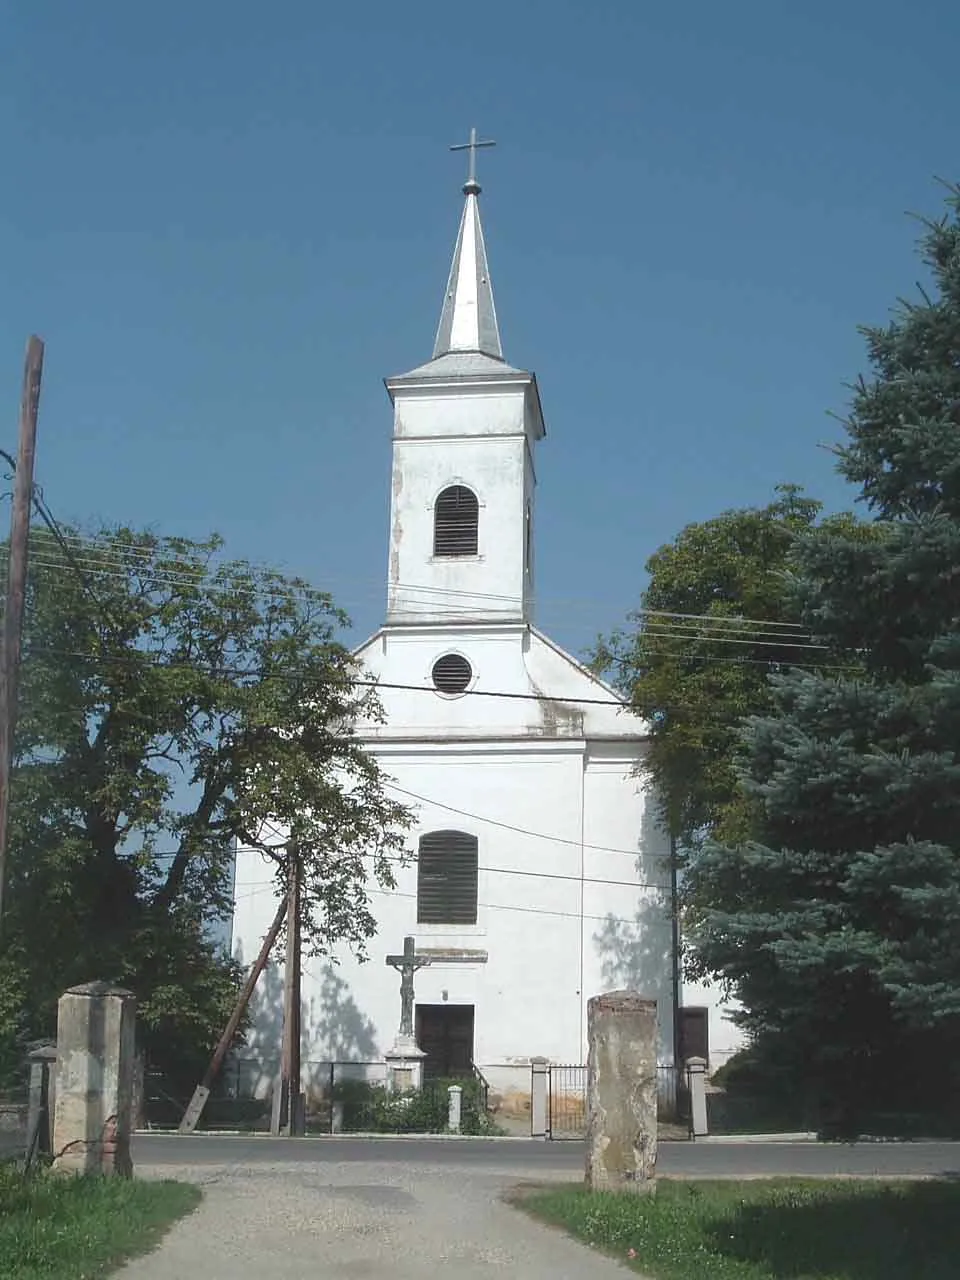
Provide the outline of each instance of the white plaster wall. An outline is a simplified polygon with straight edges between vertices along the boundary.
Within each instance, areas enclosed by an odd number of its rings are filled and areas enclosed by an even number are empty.
[[[656,820],[653,797],[635,772],[643,751],[642,744],[603,743],[594,745],[585,772],[586,791],[584,924],[585,986],[592,993],[605,990],[632,989],[657,1000],[660,1062],[668,1062],[673,1056],[672,912],[669,867],[669,842]]]
[[[488,381],[473,384],[458,380],[443,386],[420,386],[395,392],[394,439],[433,437],[436,444],[437,438],[471,436],[484,440],[490,436],[524,434],[528,425],[527,392],[529,379],[496,384]]]
[[[537,738],[547,736],[571,736],[638,741],[647,736],[645,723],[616,702],[614,692],[587,674],[576,662],[534,629],[521,626],[475,626],[383,629],[361,648],[358,656],[370,678],[410,688],[380,690],[387,723],[362,725],[361,734],[372,741],[433,739],[440,743],[459,737]],[[474,669],[473,693],[457,697],[442,697],[433,690],[430,671],[437,658],[448,652],[462,653]],[[517,695],[512,697],[487,697],[484,693]]]
[[[433,743],[377,745],[377,754],[417,816],[408,844],[412,852],[424,831],[453,827],[477,835],[480,868],[476,927],[416,925],[416,864],[397,869],[397,890],[370,892],[379,927],[366,965],[341,952],[338,965],[307,959],[304,968],[304,1060],[369,1060],[390,1047],[399,1020],[399,976],[383,962],[409,932],[420,949],[434,947],[484,949],[487,963],[438,964],[417,973],[416,996],[419,1002],[475,1005],[475,1061],[492,1078],[511,1077],[534,1056],[575,1063],[585,1061],[585,1009],[590,996],[635,977],[670,1008],[669,916],[646,909],[661,899],[638,887],[663,861],[645,816],[646,799],[631,774],[631,758],[621,750],[615,757],[579,738],[526,743],[448,743],[441,753]],[[250,960],[278,901],[259,858],[247,851],[238,859],[236,936],[242,959]],[[272,983],[273,1010],[262,1005],[252,1051],[267,1057],[279,1033],[279,984]],[[665,1029],[661,1051],[665,1061],[670,1056],[670,1028]]]
[[[397,396],[395,416],[388,579],[388,621],[522,618],[532,583],[525,571],[525,513],[529,501],[532,511],[535,477],[532,462],[532,441],[537,437],[528,412],[527,385],[521,381],[497,390],[459,386]],[[475,557],[433,557],[433,506],[440,491],[452,484],[464,484],[475,492],[480,503],[478,553]]]
[[[515,373],[477,382],[391,384],[395,416],[388,624],[357,653],[367,674],[379,681],[386,722],[358,725],[359,737],[380,759],[396,798],[416,809],[416,825],[408,837],[411,854],[423,832],[451,827],[477,835],[480,868],[478,921],[475,927],[416,926],[416,864],[399,867],[394,891],[369,890],[378,928],[365,965],[347,953],[304,961],[304,1060],[363,1060],[379,1057],[393,1042],[399,1017],[399,976],[383,962],[412,933],[419,948],[483,949],[487,962],[435,964],[416,975],[417,1002],[475,1006],[474,1058],[493,1082],[523,1082],[531,1056],[572,1063],[585,1062],[585,1016],[588,997],[615,986],[638,985],[670,1008],[669,916],[657,885],[666,876],[650,805],[635,775],[647,728],[576,661],[529,625],[534,565],[525,566],[525,514],[535,492],[534,444],[544,433],[533,377]],[[238,854],[234,938],[239,958],[250,962],[277,906],[276,886],[257,854]],[[471,559],[432,558],[434,502],[443,488],[456,482],[472,488],[480,501],[479,554]],[[275,1059],[280,1035],[280,972],[272,968],[258,1001],[251,1051]],[[449,651],[468,658],[474,679],[466,695],[446,698],[432,689],[432,664]],[[663,1058],[668,1058],[673,1034],[667,1017],[661,1033]]]
[[[304,1057],[321,1059],[377,1055],[390,1047],[399,1019],[399,976],[385,965],[384,955],[401,950],[404,935],[414,934],[418,947],[479,948],[489,952],[487,964],[434,965],[416,975],[417,1001],[460,1003],[476,1005],[476,1062],[526,1060],[537,1053],[563,1058],[578,1052],[580,1035],[578,881],[582,744],[572,743],[564,750],[544,750],[535,760],[527,754],[466,750],[441,757],[412,750],[383,761],[400,786],[431,802],[407,801],[417,810],[417,824],[408,841],[413,852],[421,832],[452,827],[477,835],[479,860],[478,919],[476,926],[418,926],[416,922],[416,864],[397,868],[397,890],[370,892],[380,928],[365,966],[342,951],[332,980],[326,964],[310,961],[304,968]],[[255,949],[255,938],[265,932],[277,902],[254,855],[247,852],[238,857],[236,938],[242,939],[245,960]],[[512,874],[503,871],[570,875],[570,880]],[[508,830],[493,823],[511,824],[537,835]],[[541,836],[571,840],[568,846]],[[470,814],[451,812],[445,804]]]
[[[477,439],[468,437],[395,442],[388,593],[388,621],[471,618],[522,618],[524,593],[523,565],[526,438],[521,435]],[[453,484],[463,484],[475,493],[479,501],[478,550],[476,557],[433,557],[434,505],[439,493]]]

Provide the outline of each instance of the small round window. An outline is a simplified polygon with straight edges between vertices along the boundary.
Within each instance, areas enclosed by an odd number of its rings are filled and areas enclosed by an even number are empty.
[[[470,663],[459,654],[451,653],[439,658],[433,666],[431,674],[434,686],[439,692],[447,694],[459,694],[464,692],[470,684],[473,674]]]

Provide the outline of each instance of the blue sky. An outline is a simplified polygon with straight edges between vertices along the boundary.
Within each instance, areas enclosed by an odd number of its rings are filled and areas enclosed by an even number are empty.
[[[480,156],[485,228],[506,358],[538,373],[549,433],[540,450],[537,541],[541,624],[577,652],[637,603],[647,556],[689,521],[768,499],[776,482],[799,482],[834,509],[852,502],[821,443],[837,439],[848,382],[864,365],[857,324],[880,321],[920,274],[908,211],[940,212],[935,175],[958,180],[960,8],[948,0],[659,4],[610,0],[328,5],[297,0],[141,4],[55,0],[31,6],[0,0],[0,139],[7,181],[0,207],[0,374],[12,447],[25,337],[37,330],[47,342],[37,475],[59,519],[132,523],[195,537],[217,529],[233,554],[280,565],[332,590],[363,634],[380,624],[384,607],[391,416],[381,379],[429,358],[460,210],[463,159],[446,151],[475,125],[500,145]]]

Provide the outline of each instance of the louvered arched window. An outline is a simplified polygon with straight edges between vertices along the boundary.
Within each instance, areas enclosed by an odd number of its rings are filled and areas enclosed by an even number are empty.
[[[459,831],[444,830],[427,833],[420,838],[418,856],[417,919],[419,924],[475,924],[477,920],[478,870],[478,837]]]
[[[442,491],[436,500],[434,514],[434,546],[433,553],[435,557],[447,557],[470,556],[478,554],[478,534],[479,504],[476,495],[464,485],[453,485]]]

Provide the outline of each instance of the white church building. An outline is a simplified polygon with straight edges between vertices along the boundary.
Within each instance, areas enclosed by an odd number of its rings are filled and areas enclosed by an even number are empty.
[[[536,627],[534,619],[537,456],[547,433],[536,376],[504,360],[472,165],[432,359],[385,382],[393,408],[393,460],[385,625],[358,650],[366,671],[380,682],[385,723],[360,726],[360,737],[391,780],[391,794],[414,811],[409,863],[398,868],[395,890],[370,889],[379,929],[364,965],[345,952],[332,963],[304,963],[303,1065],[381,1060],[396,1039],[400,1015],[399,975],[384,962],[410,934],[429,965],[416,972],[414,1029],[428,1075],[449,1075],[476,1065],[499,1094],[528,1094],[531,1059],[578,1065],[586,1060],[586,1009],[591,995],[628,986],[658,1001],[661,1062],[673,1061],[676,993],[668,844],[637,768],[646,747],[645,727],[611,689]],[[240,851],[236,868],[234,947],[246,964],[255,955],[277,907],[259,854]],[[275,1012],[258,1050],[279,1052]]]

